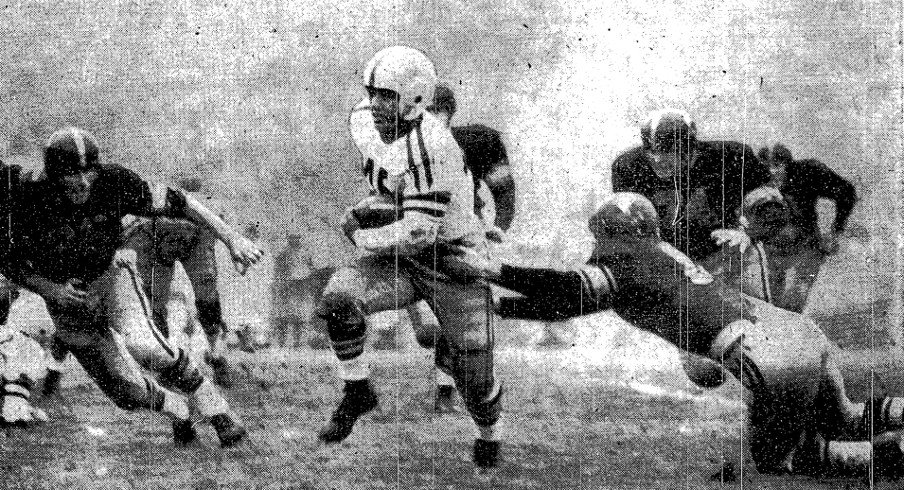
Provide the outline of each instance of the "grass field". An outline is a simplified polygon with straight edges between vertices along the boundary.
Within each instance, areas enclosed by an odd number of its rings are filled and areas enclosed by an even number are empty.
[[[638,344],[634,333],[610,339],[607,347],[585,346],[556,350],[500,349],[497,358],[498,372],[506,382],[504,463],[492,474],[476,474],[470,461],[472,426],[465,414],[439,415],[432,413],[431,358],[427,350],[373,351],[374,376],[382,398],[379,409],[363,419],[347,442],[330,448],[317,443],[314,433],[337,401],[340,385],[333,375],[333,355],[324,351],[265,350],[254,354],[233,353],[244,374],[228,396],[251,432],[249,443],[235,449],[221,450],[210,427],[203,427],[200,444],[186,449],[173,449],[169,427],[156,417],[116,410],[75,364],[66,379],[61,399],[38,401],[52,417],[44,427],[0,433],[1,488],[149,488],[234,489],[257,488],[340,489],[363,488],[558,488],[567,489],[640,488],[796,488],[809,489],[868,488],[867,483],[856,480],[819,481],[801,477],[763,477],[741,462],[743,412],[735,382],[708,393],[692,386],[679,370],[672,351],[656,340]],[[735,462],[739,480],[726,485],[709,480],[725,460]],[[896,481],[877,484],[895,489]]]

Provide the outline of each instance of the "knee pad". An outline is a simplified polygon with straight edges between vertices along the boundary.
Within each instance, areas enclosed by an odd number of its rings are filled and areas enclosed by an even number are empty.
[[[472,418],[478,426],[492,426],[499,420],[502,409],[502,396],[504,391],[502,382],[497,382],[493,386],[489,393],[482,400],[475,397],[464,397],[466,407]]]
[[[173,364],[167,368],[161,370],[159,378],[161,383],[165,386],[172,387],[188,394],[193,393],[200,386],[204,379],[197,367],[183,350],[179,349],[178,355]]]
[[[443,368],[448,367],[464,400],[465,405],[475,422],[481,425],[492,425],[498,418],[501,411],[501,401],[502,385],[496,382],[494,373],[492,352],[488,350],[472,351],[461,351],[451,347],[448,353],[444,355]]]
[[[360,301],[345,293],[327,293],[321,299],[316,310],[316,315],[326,321],[327,330],[331,339],[342,340],[346,335],[349,326],[356,326],[364,324],[365,317],[362,305]]]

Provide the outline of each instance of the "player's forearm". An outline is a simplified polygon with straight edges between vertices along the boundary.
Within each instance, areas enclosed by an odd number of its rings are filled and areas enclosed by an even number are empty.
[[[521,267],[504,264],[500,268],[498,276],[489,279],[501,286],[543,303],[554,305],[559,315],[574,316],[587,314],[609,308],[613,294],[616,290],[615,280],[606,267],[588,265],[575,270],[564,271],[548,268],[537,268]]]
[[[377,228],[355,230],[353,234],[353,240],[357,247],[375,255],[397,254],[406,255],[413,255],[436,243],[439,225],[438,219],[419,213],[408,213],[404,218],[389,225]]]
[[[842,232],[846,227],[847,222],[857,201],[856,191],[853,185],[845,181],[845,185],[841,186],[840,190],[836,199],[836,213],[833,228],[835,232]]]
[[[210,229],[218,239],[225,243],[238,237],[239,233],[230,226],[220,217],[197,200],[186,193],[180,191],[184,199],[184,212],[186,217],[192,222]]]
[[[514,180],[510,176],[498,182],[494,182],[489,188],[494,200],[495,210],[495,226],[505,231],[509,229],[514,218],[516,209],[516,192]]]
[[[543,299],[523,297],[501,297],[496,312],[500,317],[508,319],[513,319],[547,321],[563,321],[580,314],[572,308],[563,308],[564,305],[552,302],[547,299]]]

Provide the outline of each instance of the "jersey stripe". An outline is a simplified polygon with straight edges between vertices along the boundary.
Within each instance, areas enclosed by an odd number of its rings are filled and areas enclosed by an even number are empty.
[[[451,191],[434,191],[425,193],[413,194],[404,196],[404,200],[414,200],[431,202],[435,202],[441,204],[449,204],[452,199],[452,195]]]
[[[430,190],[433,186],[433,179],[430,158],[425,146],[422,131],[421,124],[416,125],[416,132],[421,152],[421,158],[424,169],[425,176],[427,187]]]
[[[414,180],[415,187],[417,191],[421,191],[420,181],[420,177],[417,165],[415,164],[410,136],[405,138],[406,144],[408,163],[408,168],[411,172]]]

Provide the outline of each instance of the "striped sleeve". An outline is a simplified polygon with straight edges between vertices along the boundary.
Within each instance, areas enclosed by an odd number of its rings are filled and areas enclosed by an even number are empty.
[[[416,213],[421,213],[432,217],[441,219],[445,217],[452,199],[452,193],[448,191],[432,191],[434,192],[421,193],[404,196],[403,201],[403,212],[406,214],[411,212]]]

